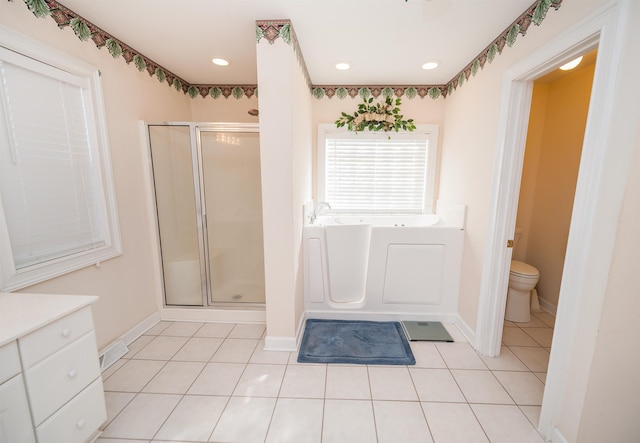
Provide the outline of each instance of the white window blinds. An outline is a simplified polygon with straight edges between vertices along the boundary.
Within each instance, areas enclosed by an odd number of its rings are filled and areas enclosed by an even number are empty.
[[[87,123],[84,111],[83,85],[71,83],[65,79],[50,77],[0,60],[0,80],[2,84],[2,98],[5,126],[0,166],[0,188],[16,269],[25,267],[103,245],[105,234],[102,229],[100,201],[104,201],[100,191],[100,172],[89,140]]]
[[[7,49],[0,47],[0,247],[0,290],[13,290],[118,255],[120,251],[111,186],[105,186],[105,176],[109,170],[104,163],[108,163],[106,147],[98,135],[94,97],[95,79],[90,75],[78,75]]]
[[[367,214],[385,213],[390,214],[420,214],[424,212],[429,141],[425,134],[392,134],[390,140],[387,134],[378,134],[374,137],[358,134],[329,134],[325,140],[325,201],[330,203],[333,211]]]

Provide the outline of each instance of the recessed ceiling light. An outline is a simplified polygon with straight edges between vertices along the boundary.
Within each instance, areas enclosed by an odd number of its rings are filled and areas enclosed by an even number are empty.
[[[579,57],[559,67],[560,70],[569,70],[573,69],[578,66],[581,62],[583,58],[582,56]]]
[[[435,69],[438,65],[438,63],[436,62],[427,62],[422,65],[422,69],[427,70]]]
[[[350,69],[350,65],[348,63],[340,62],[342,63],[337,63],[335,66],[336,69],[341,70],[346,70]]]
[[[213,58],[212,61],[215,65],[222,66],[227,66],[229,65],[229,61],[225,60],[227,59],[217,58]]]

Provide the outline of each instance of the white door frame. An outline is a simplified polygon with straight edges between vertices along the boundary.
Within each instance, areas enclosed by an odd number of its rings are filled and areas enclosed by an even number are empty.
[[[611,125],[616,74],[622,44],[620,24],[626,0],[612,2],[515,65],[504,76],[498,138],[486,248],[484,256],[476,334],[474,347],[481,355],[496,356],[500,353],[511,253],[506,241],[513,238],[532,90],[533,80],[549,72],[568,60],[598,46],[598,53],[566,253],[556,324],[545,389],[539,428],[548,441],[564,441],[555,427],[559,413],[565,384],[569,377],[568,368],[579,361],[590,367],[602,308],[624,188],[624,180],[615,176],[624,170],[631,153],[620,152],[620,147],[606,142]],[[580,355],[570,355],[578,329],[581,343]],[[572,379],[583,378],[583,396],[589,371],[583,374],[571,374]],[[614,147],[616,151],[615,161],[611,154]]]

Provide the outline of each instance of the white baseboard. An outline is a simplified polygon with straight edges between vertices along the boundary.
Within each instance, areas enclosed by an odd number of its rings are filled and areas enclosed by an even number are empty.
[[[127,346],[137,339],[154,326],[160,321],[160,316],[158,312],[156,312],[144,320],[124,334],[121,339]]]
[[[264,350],[267,351],[278,351],[295,352],[297,349],[297,342],[296,337],[278,337],[266,336]]]
[[[119,337],[119,338],[110,343],[99,351],[100,360],[102,361],[107,353],[117,349],[121,349],[120,341],[126,346],[128,346],[156,324],[160,321],[160,314],[156,312],[142,321]],[[103,367],[102,370],[107,369],[107,367]]]
[[[164,307],[159,314],[162,321],[194,321],[213,322],[236,323],[255,323],[266,324],[266,311],[263,309],[234,309],[208,308],[199,307],[193,308],[171,307]]]
[[[552,443],[569,443],[569,442],[562,434],[557,428],[554,428],[552,432],[551,438],[550,441]]]
[[[265,345],[264,350],[269,351],[283,351],[294,352],[298,350],[303,335],[306,318],[306,314],[303,314],[298,324],[296,335],[295,337],[274,337],[267,335],[265,339]]]
[[[458,328],[468,341],[470,343],[473,345],[475,342],[475,333],[457,313],[456,315],[456,319],[454,323],[457,328]]]
[[[554,315],[556,315],[557,310],[557,306],[542,298],[539,298],[539,303],[542,310],[546,311]]]

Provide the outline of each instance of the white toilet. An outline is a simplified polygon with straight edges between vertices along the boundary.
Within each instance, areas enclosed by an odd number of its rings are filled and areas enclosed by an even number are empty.
[[[531,318],[530,314],[531,292],[535,287],[539,279],[539,271],[533,266],[517,260],[512,260],[510,270],[505,316],[505,320],[516,322],[528,322]],[[517,246],[521,231],[516,228],[514,243],[514,253]]]

